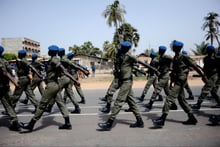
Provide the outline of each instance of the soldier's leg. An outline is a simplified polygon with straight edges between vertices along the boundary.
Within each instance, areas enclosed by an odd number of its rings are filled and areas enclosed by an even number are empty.
[[[72,126],[69,119],[69,113],[65,104],[64,105],[64,101],[62,97],[60,92],[58,92],[56,97],[55,100],[60,111],[63,116],[64,120],[65,120],[65,124],[59,127],[59,129],[72,129]]]
[[[15,111],[11,105],[9,99],[10,98],[8,93],[9,91],[9,86],[5,86],[7,87],[0,88],[1,93],[0,96],[1,101],[3,106],[5,110],[8,114],[9,118],[10,116],[10,120],[11,126],[9,128],[10,130],[15,131],[20,131],[20,127],[18,123],[18,119]]]
[[[165,78],[160,79],[156,85],[151,97],[149,103],[144,106],[150,110],[152,109],[152,106],[154,102],[155,101],[157,96],[161,93],[162,90],[166,85],[169,79],[169,77],[165,77]]]
[[[109,118],[105,123],[98,123],[98,125],[100,128],[110,130],[112,127],[112,125],[117,115],[120,111],[124,103],[126,102],[127,98],[128,95],[131,89],[132,83],[132,81],[124,81],[121,85],[119,90],[118,95],[116,99]]]
[[[113,98],[113,96],[117,89],[119,88],[118,79],[116,79],[114,78],[110,86],[107,91],[105,98],[107,102],[107,103],[105,107],[98,109],[102,112],[105,113],[109,113],[111,109],[111,105]]]
[[[75,86],[76,90],[79,95],[81,99],[82,100],[78,102],[84,104],[85,104],[85,98],[84,94],[80,85],[76,85],[75,83]]]
[[[143,128],[144,127],[144,123],[142,119],[141,115],[136,102],[134,96],[132,89],[131,89],[128,95],[127,100],[129,107],[130,110],[132,111],[136,118],[136,122],[135,123],[130,125],[130,127],[134,128],[137,127]]]
[[[26,87],[25,92],[27,97],[31,102],[34,106],[36,110],[38,103],[38,101],[36,99],[30,84],[29,83]],[[34,111],[35,111],[35,110],[34,109]]]
[[[188,94],[188,98],[187,99],[193,100],[194,98],[192,91],[188,83],[188,80],[187,82],[184,88],[185,88]]]
[[[156,76],[150,76],[148,79],[148,80],[141,95],[139,99],[141,101],[143,101],[147,93],[151,86],[152,84],[153,86],[153,82],[154,84],[157,78]]]
[[[75,110],[70,113],[80,113],[81,111],[78,103],[75,97],[74,93],[72,89],[73,83],[71,83],[73,82],[69,83],[67,87],[65,89],[64,94],[65,92],[67,96],[68,96],[75,107]]]
[[[44,112],[44,111],[46,108],[51,99],[54,99],[59,91],[59,87],[57,82],[51,82],[47,84],[45,91],[43,94],[38,106],[35,113],[33,117],[29,123],[23,123],[23,125],[21,127],[30,131],[32,131],[37,120],[38,121],[40,119]]]
[[[185,112],[188,114],[188,119],[186,121],[182,122],[183,124],[188,125],[195,125],[197,122],[197,120],[194,116],[192,112],[191,108],[187,102],[185,98],[184,89],[179,96],[178,99],[180,105],[184,111]]]
[[[191,107],[193,109],[199,110],[203,101],[214,87],[218,77],[216,76],[218,75],[214,75],[208,79],[208,81],[203,87],[201,91],[201,93],[196,104],[192,104]]]

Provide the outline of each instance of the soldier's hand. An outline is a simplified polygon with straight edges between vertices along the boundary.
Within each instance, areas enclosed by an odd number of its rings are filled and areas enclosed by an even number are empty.
[[[204,83],[208,83],[208,79],[205,75],[203,78],[202,76],[202,80]]]
[[[160,74],[159,70],[158,72],[157,70],[156,75],[159,76]]]
[[[76,81],[78,82],[75,82],[75,85],[80,86],[80,82]]]

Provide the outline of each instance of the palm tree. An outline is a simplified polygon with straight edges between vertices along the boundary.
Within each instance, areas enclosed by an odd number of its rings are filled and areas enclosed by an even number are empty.
[[[116,29],[117,31],[117,29],[120,25],[120,24],[124,22],[124,14],[126,14],[126,12],[122,5],[121,6],[118,0],[115,0],[113,4],[109,5],[107,5],[107,6],[103,13],[102,14],[106,19],[107,17],[107,23],[111,28],[112,24],[113,23]]]
[[[217,42],[220,47],[220,43],[218,37],[220,36],[219,34],[219,30],[220,22],[216,19],[220,16],[218,14],[213,12],[209,12],[207,16],[205,17],[204,18],[205,21],[202,27],[203,31],[207,30],[207,34],[205,35],[206,39],[206,41],[210,39],[211,43],[212,46],[215,38]]]
[[[208,45],[209,44],[204,42],[206,41],[203,41],[200,45],[196,44],[195,43],[196,49],[195,50],[191,49],[192,52],[196,55],[205,55],[206,53],[206,48]]]
[[[116,51],[116,47],[115,47],[114,43],[109,43],[109,41],[105,41],[103,46],[103,50],[104,58],[107,58],[112,60],[112,62],[115,56]]]
[[[136,48],[138,45],[138,41],[139,43],[140,36],[137,31],[139,31],[133,27],[128,23],[123,23],[117,30],[114,36],[114,37],[113,41],[116,46],[117,46],[121,43],[120,42],[124,41],[128,41],[132,42],[132,45],[133,43]]]

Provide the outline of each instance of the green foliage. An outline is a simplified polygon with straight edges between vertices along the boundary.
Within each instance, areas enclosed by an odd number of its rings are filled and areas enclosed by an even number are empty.
[[[88,42],[84,42],[84,44],[80,46],[74,45],[71,47],[69,47],[69,51],[71,51],[75,54],[79,54],[90,55],[100,57],[102,56],[102,51],[98,48],[93,46],[93,45],[89,40]]]
[[[116,47],[120,45],[119,44],[123,41],[128,41],[132,42],[132,45],[133,43],[136,48],[138,45],[138,41],[139,43],[140,36],[137,31],[139,31],[133,27],[128,23],[123,23],[117,30],[114,35],[113,41]]]
[[[113,4],[109,5],[107,5],[107,6],[103,13],[102,14],[106,19],[107,17],[107,23],[111,28],[112,24],[113,23],[116,29],[117,29],[121,22],[122,24],[124,21],[124,15],[126,12],[122,5],[121,6],[118,0],[115,0]]]
[[[103,58],[105,58],[109,59],[113,61],[115,56],[116,51],[116,47],[115,47],[114,43],[109,43],[109,41],[105,41],[103,47]]]
[[[207,32],[205,36],[206,37],[206,41],[210,40],[211,45],[213,45],[214,40],[216,39],[216,42],[217,40],[219,47],[220,45],[220,43],[218,37],[220,36],[219,31],[220,22],[216,19],[220,16],[217,13],[213,12],[209,12],[205,18],[204,16],[204,21],[205,21],[202,27],[203,31],[206,31]]]
[[[3,56],[5,59],[9,61],[10,60],[16,60],[17,58],[18,57],[14,54],[10,53],[4,53]]]
[[[206,48],[208,45],[209,44],[204,42],[206,41],[203,41],[200,45],[196,44],[195,43],[196,49],[195,50],[191,49],[192,52],[196,55],[205,55],[206,53]]]

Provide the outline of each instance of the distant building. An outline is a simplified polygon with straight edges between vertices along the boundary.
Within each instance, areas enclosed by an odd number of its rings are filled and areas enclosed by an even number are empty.
[[[25,49],[27,51],[27,55],[30,56],[31,56],[33,52],[34,53],[40,54],[40,42],[36,41],[23,37],[19,38],[2,38],[1,43],[5,50],[5,53],[13,53],[17,55],[18,51],[18,50]]]

